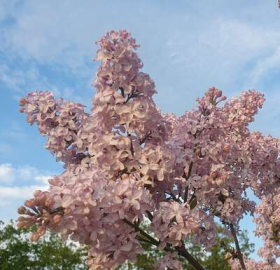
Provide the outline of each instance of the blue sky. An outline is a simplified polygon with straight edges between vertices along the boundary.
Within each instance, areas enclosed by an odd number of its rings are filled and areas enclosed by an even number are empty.
[[[60,97],[85,104],[90,110],[90,102],[94,92],[91,86],[98,64],[93,62],[97,48],[95,42],[109,30],[126,29],[131,32],[141,46],[138,52],[144,63],[144,71],[150,74],[157,86],[158,94],[155,98],[158,106],[165,112],[174,112],[179,115],[193,107],[196,99],[212,86],[219,87],[229,98],[247,89],[255,89],[265,93],[267,101],[250,129],[280,137],[279,117],[280,113],[280,44],[280,11],[277,7],[277,0],[217,0],[213,1],[205,0],[144,0],[138,1],[126,0],[42,1],[0,0],[0,127],[0,220],[6,221],[17,216],[15,209],[39,187],[45,188],[47,176],[60,173],[63,169],[44,148],[45,139],[40,137],[35,127],[30,127],[25,121],[25,117],[18,112],[18,100],[34,89],[53,91],[56,97]],[[249,229],[251,238],[254,226],[246,219],[242,227]],[[259,246],[259,240],[253,239]]]

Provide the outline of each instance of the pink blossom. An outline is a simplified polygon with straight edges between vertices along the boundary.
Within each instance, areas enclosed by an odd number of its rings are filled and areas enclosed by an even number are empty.
[[[208,248],[214,243],[217,232],[214,219],[218,218],[226,226],[238,230],[239,223],[245,214],[255,215],[256,234],[264,240],[264,248],[258,250],[263,262],[258,262],[245,258],[246,269],[280,269],[277,260],[280,255],[280,201],[279,182],[280,176],[279,139],[263,135],[259,132],[250,132],[249,125],[264,103],[264,95],[254,90],[244,91],[240,96],[223,103],[226,99],[221,90],[212,87],[198,100],[198,107],[178,117],[173,114],[162,114],[153,101],[153,95],[157,93],[154,82],[149,75],[141,71],[143,64],[135,51],[139,46],[126,30],[109,32],[96,43],[100,46],[95,61],[101,61],[93,84],[97,92],[92,101],[93,108],[89,114],[85,113],[83,105],[54,98],[51,92],[32,92],[20,101],[20,111],[26,114],[28,123],[37,125],[41,135],[48,137],[46,147],[59,161],[63,162],[65,171],[49,180],[50,186],[48,191],[36,191],[33,198],[19,208],[18,226],[25,228],[37,224],[37,229],[30,238],[36,242],[48,229],[61,235],[65,240],[69,238],[89,247],[88,264],[91,269],[115,269],[127,260],[134,262],[142,249],[141,244],[147,237],[140,227],[146,219],[156,238],[148,238],[157,248],[171,251],[157,262],[156,269],[183,269],[176,257],[176,251],[183,248],[185,239],[191,239],[193,243]],[[262,202],[258,206],[246,195],[249,188]],[[230,258],[231,269],[240,269],[240,262]]]

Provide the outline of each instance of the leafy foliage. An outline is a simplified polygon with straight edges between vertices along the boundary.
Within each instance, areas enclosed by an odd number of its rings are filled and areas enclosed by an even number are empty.
[[[5,226],[1,222],[0,237],[0,270],[25,270],[29,269],[40,270],[44,269],[53,270],[84,270],[89,269],[82,263],[85,259],[87,251],[85,248],[78,247],[73,243],[64,243],[59,236],[52,234],[48,234],[43,237],[36,243],[30,242],[28,238],[34,230],[34,227],[26,229],[17,229],[12,222]],[[219,235],[215,244],[206,254],[200,246],[193,246],[189,240],[186,244],[190,252],[196,257],[203,266],[210,270],[231,270],[225,257],[225,253],[232,249],[233,239],[226,235],[222,227],[219,227]],[[135,264],[128,262],[119,269],[136,270],[152,270],[157,260],[167,253],[164,251],[160,251],[150,244],[146,243],[141,243],[145,253],[139,254]],[[254,246],[250,244],[245,230],[240,233],[240,241],[242,252],[247,256],[254,250]],[[184,269],[189,270],[195,269],[182,259]],[[147,227],[142,228],[147,230]]]
[[[12,222],[5,226],[1,221],[0,234],[0,270],[25,270],[29,269],[36,270],[42,270],[46,269],[51,270],[84,270],[88,268],[83,263],[86,254],[86,250],[77,246],[72,243],[64,243],[59,236],[52,234],[47,234],[36,243],[32,242],[28,239],[34,228],[24,229],[16,229]]]

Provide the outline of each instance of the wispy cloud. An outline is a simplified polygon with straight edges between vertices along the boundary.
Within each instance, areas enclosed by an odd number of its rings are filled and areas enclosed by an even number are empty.
[[[12,168],[11,164],[1,164],[0,167],[0,183],[9,183],[9,184],[13,183],[15,179],[14,178],[13,168]]]
[[[24,201],[32,197],[33,192],[36,190],[47,190],[49,186],[48,181],[53,175],[49,172],[40,170],[36,168],[27,165],[14,167],[12,164],[7,163],[5,164],[0,164],[0,205],[1,209],[0,216],[0,220],[8,221],[11,218],[17,218],[17,208],[24,203]]]
[[[0,214],[0,220],[6,222],[7,222],[11,219],[17,219],[18,215],[17,213],[17,209],[23,204],[25,200],[32,198],[32,194],[33,194],[35,190],[45,190],[49,189],[47,185],[40,185],[20,186],[22,187],[14,186],[8,186],[10,187],[0,185],[0,205],[1,209]]]
[[[37,182],[41,184],[46,184],[46,180],[51,178],[52,176],[50,172],[42,171],[34,167],[26,165],[23,166],[13,167],[12,164],[6,163],[4,164],[0,164],[0,183],[11,184],[15,183],[16,184],[21,186],[27,183],[32,183]]]
[[[128,28],[141,44],[140,53],[145,65],[145,69],[155,80],[159,93],[156,99],[164,111],[173,111],[180,113],[193,106],[196,97],[213,85],[217,85],[230,96],[240,91],[251,82],[258,82],[274,68],[278,67],[277,56],[272,56],[273,60],[266,59],[273,51],[275,47],[280,41],[280,35],[274,19],[278,10],[272,3],[258,0],[245,2],[240,0],[228,2],[218,1],[211,4],[207,1],[177,1],[176,5],[168,1],[142,1],[136,5],[128,1],[107,1],[101,5],[100,1],[85,1],[83,5],[73,1],[55,1],[39,2],[31,0],[23,3],[10,15],[12,23],[8,28],[9,36],[5,31],[2,35],[5,40],[3,47],[14,55],[12,62],[20,60],[26,63],[24,69],[4,68],[3,81],[12,89],[49,88],[59,95],[64,95],[75,100],[79,97],[79,102],[86,102],[88,106],[92,93],[90,82],[96,67],[91,62],[97,47],[93,44],[107,31],[113,29]],[[58,73],[60,78],[66,75],[65,81],[61,81],[52,73],[51,77],[46,74],[51,70]],[[262,18],[265,12],[267,19],[265,23]],[[254,83],[255,87],[261,86],[261,83]],[[270,63],[262,65],[265,61]]]
[[[271,72],[276,71],[279,75],[280,65],[280,46],[275,46],[273,50],[267,55],[257,61],[256,65],[255,65],[250,73],[249,77],[252,83],[257,84],[264,80],[266,76],[270,75]]]
[[[34,191],[37,190],[47,190],[47,186],[41,186],[31,185],[33,186],[15,187],[1,187],[0,185],[0,205],[2,206],[11,204],[14,200],[22,200],[26,199],[31,198]]]

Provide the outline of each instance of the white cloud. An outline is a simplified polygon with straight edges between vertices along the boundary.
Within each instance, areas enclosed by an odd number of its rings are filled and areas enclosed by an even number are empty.
[[[41,73],[39,69],[36,65],[32,66],[26,62],[25,68],[14,67],[9,65],[10,64],[6,64],[0,63],[0,80],[8,89],[12,89],[16,93],[15,97],[17,100],[20,94],[21,97],[26,90],[33,91],[38,89],[43,90],[48,90],[52,91],[56,95],[61,95],[61,91],[56,86],[51,83],[48,77]]]
[[[13,167],[11,164],[7,163],[3,163],[5,164],[0,164],[0,183],[11,184],[16,182],[17,185],[20,185],[28,183],[38,182],[42,184],[46,184],[48,179],[50,179],[52,174],[51,173],[47,171],[43,171],[43,172],[34,167],[26,165],[25,166]]]
[[[225,3],[221,0],[214,3],[207,1],[182,1],[178,0],[176,5],[168,1],[142,1],[136,5],[127,0],[119,1],[84,1],[83,6],[74,1],[54,1],[40,2],[31,0],[23,4],[14,11],[15,24],[9,28],[8,35],[2,35],[5,39],[4,48],[26,62],[24,70],[11,68],[4,69],[1,79],[13,89],[45,89],[49,88],[61,95],[65,95],[75,100],[80,97],[79,102],[89,100],[92,93],[89,83],[93,74],[91,60],[94,56],[97,46],[93,44],[107,31],[114,29],[126,28],[131,31],[141,45],[140,54],[145,64],[144,68],[155,80],[159,94],[156,99],[163,111],[173,111],[180,113],[192,107],[197,96],[202,94],[209,86],[216,85],[226,92],[230,96],[240,91],[242,87],[252,80],[251,68],[255,70],[254,74],[259,78],[258,67],[280,41],[280,36],[275,19],[278,13],[277,7],[268,1],[255,0],[253,5],[240,0]],[[43,70],[39,70],[38,64],[50,66],[55,70],[68,74],[72,74],[73,78],[82,82],[70,87],[65,83],[59,91],[54,78],[46,75]],[[261,65],[261,74],[268,74],[272,65]],[[79,87],[86,89],[79,92]],[[31,62],[33,67],[27,67]]]
[[[17,166],[19,167],[12,166],[12,164],[7,163],[5,164],[0,164],[0,205],[1,209],[0,214],[0,220],[9,221],[11,218],[16,219],[17,217],[17,208],[22,205],[24,201],[32,197],[35,190],[47,190],[49,186],[48,181],[52,176],[53,174],[47,171],[37,169],[37,168],[25,165],[26,166]]]
[[[279,71],[280,65],[280,46],[276,46],[270,54],[265,57],[264,57],[257,62],[250,75],[250,79],[252,83],[256,84],[263,80],[265,76],[269,75],[270,71],[273,70]]]
[[[45,185],[41,186],[32,185],[32,186],[12,187],[6,187],[0,186],[0,204],[1,206],[6,205],[10,203],[14,200],[16,199],[22,200],[27,199],[32,197],[32,195],[35,190],[47,190],[48,186]]]
[[[34,190],[47,190],[49,186],[45,185],[40,185],[20,186],[22,187],[15,186],[11,187],[1,186],[0,184],[0,209],[1,207],[0,216],[0,220],[5,222],[6,223],[10,221],[11,219],[15,220],[18,218],[17,209],[24,204],[25,200],[32,198]]]
[[[12,166],[10,165],[12,164],[1,164],[0,167],[0,183],[10,183],[14,182],[15,178],[15,177]]]
[[[47,175],[39,175],[35,177],[35,180],[42,183],[49,184],[48,180],[52,178],[51,176]]]

